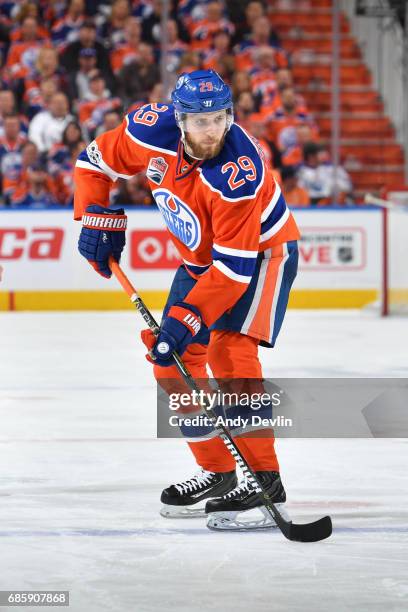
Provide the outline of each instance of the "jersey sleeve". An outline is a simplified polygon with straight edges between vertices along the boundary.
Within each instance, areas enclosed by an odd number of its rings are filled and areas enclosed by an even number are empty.
[[[128,133],[129,116],[127,116],[120,126],[101,135],[89,144],[80,154],[75,167],[74,176],[75,189],[74,198],[74,216],[76,220],[80,219],[86,207],[90,204],[97,204],[108,207],[109,199],[109,191],[114,181],[121,177],[128,179],[145,168],[145,162],[146,150],[131,139]]]
[[[210,326],[225,312],[234,305],[246,290],[254,273],[258,254],[261,210],[261,198],[255,197],[230,203],[217,196],[213,203],[212,213],[214,237],[212,252],[213,262],[207,272],[201,276],[195,286],[185,298],[186,302],[196,306],[200,311],[206,325]]]

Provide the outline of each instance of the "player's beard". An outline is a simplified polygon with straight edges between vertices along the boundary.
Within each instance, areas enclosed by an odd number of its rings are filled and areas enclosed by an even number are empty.
[[[186,146],[187,144],[186,150],[187,154],[191,154],[195,158],[206,160],[211,159],[217,156],[220,152],[223,146],[225,138],[225,134],[218,143],[216,140],[214,143],[208,144],[202,144],[192,143],[187,132],[185,135]]]

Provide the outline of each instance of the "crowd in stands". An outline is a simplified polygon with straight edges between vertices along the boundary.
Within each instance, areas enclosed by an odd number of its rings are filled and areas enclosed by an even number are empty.
[[[235,107],[235,120],[258,140],[267,164],[275,173],[289,204],[302,206],[330,204],[335,191],[340,202],[351,202],[352,185],[346,172],[341,168],[334,172],[327,150],[320,140],[317,126],[293,81],[290,56],[281,45],[278,32],[274,30],[270,3],[256,0],[175,0],[171,2],[167,30],[168,48],[164,60],[170,77],[167,92],[160,81],[162,0],[57,0],[17,1],[0,0],[0,163],[1,183],[0,206],[14,208],[24,205],[43,207],[51,204],[72,205],[73,191],[73,168],[79,152],[99,134],[120,124],[125,113],[146,103],[166,101],[178,74],[201,68],[217,70],[232,88]],[[111,198],[114,203],[151,205],[152,201],[145,177],[141,174],[128,181],[119,180],[112,189]]]

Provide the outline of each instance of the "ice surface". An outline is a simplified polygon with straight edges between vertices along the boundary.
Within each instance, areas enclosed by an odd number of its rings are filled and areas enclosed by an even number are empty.
[[[195,468],[189,451],[181,440],[155,440],[155,386],[138,337],[141,325],[136,312],[116,313],[0,313],[0,589],[70,589],[72,612],[154,612],[169,609],[183,612],[206,611],[395,611],[408,609],[407,440],[277,440],[277,447],[289,499],[288,510],[299,523],[330,513],[335,531],[329,540],[313,544],[288,543],[278,532],[220,533],[208,532],[202,519],[166,520],[158,515],[161,488],[192,475]],[[289,312],[276,349],[261,351],[266,377],[339,376],[408,377],[407,319],[379,319],[372,315],[353,312]]]

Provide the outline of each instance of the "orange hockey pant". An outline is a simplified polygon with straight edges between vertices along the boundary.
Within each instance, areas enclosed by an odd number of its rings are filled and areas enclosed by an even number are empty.
[[[211,332],[208,347],[200,344],[191,344],[183,355],[183,360],[195,379],[205,379],[209,377],[206,368],[207,362],[215,379],[237,379],[262,378],[262,370],[258,355],[258,340],[254,338],[231,331],[215,330]],[[250,432],[236,437],[235,441],[239,449],[253,470],[260,471],[279,471],[279,466],[274,447],[274,438],[271,429]],[[231,471],[235,469],[235,461],[220,437],[213,437],[202,441],[188,442],[189,446],[194,455],[198,465],[209,471],[218,472]],[[180,379],[180,374],[175,366],[166,367],[154,366],[154,375],[163,388],[167,387],[164,379]]]

